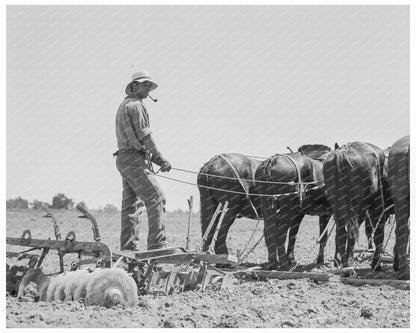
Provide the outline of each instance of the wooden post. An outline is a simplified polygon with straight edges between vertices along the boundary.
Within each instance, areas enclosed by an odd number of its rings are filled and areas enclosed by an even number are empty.
[[[173,288],[175,284],[175,283],[178,278],[177,276],[177,272],[175,271],[171,271],[168,276],[166,280],[166,283],[164,291],[165,294],[168,295],[172,287]]]
[[[188,199],[189,212],[188,219],[188,224],[187,233],[186,244],[185,248],[188,252],[189,249],[190,239],[191,223],[192,217],[193,199],[193,196],[190,196],[190,199]]]
[[[335,281],[339,280],[339,277],[334,277],[329,274],[323,273],[309,273],[299,272],[277,271],[266,271],[262,270],[260,271],[254,270],[249,272],[252,273],[259,277],[271,279],[287,280],[290,279],[303,279],[308,278],[317,281]]]
[[[195,284],[197,283],[197,275],[195,271],[191,271],[185,276],[182,287],[182,291],[185,291],[193,289]]]
[[[333,220],[331,219],[330,219],[327,224],[324,230],[319,237],[317,241],[317,243],[319,243],[324,235],[327,231],[329,228],[330,222]],[[328,234],[331,234],[333,229],[336,224],[335,220],[334,218],[330,233]],[[328,236],[329,238],[329,235]]]
[[[202,248],[203,248],[210,232],[217,217],[221,209],[222,205],[222,203],[220,202],[217,207],[215,211],[213,216],[212,217],[208,227],[205,232],[202,239]]]
[[[204,263],[203,266],[202,273],[200,273],[200,278],[202,279],[201,284],[201,290],[204,291],[209,283],[210,283],[212,275],[210,271],[208,269],[208,264]]]
[[[342,268],[334,269],[326,271],[326,273],[337,275],[343,275],[348,274],[357,275],[356,270],[356,268],[352,267],[346,267]]]
[[[151,290],[151,288],[157,285],[160,279],[160,272],[158,271],[152,271],[149,277],[148,278],[146,287],[146,291],[148,294]]]
[[[239,264],[240,263],[240,259],[242,254],[242,250],[241,249],[237,249],[236,255],[237,259],[237,263]]]
[[[340,278],[341,282],[347,284],[358,286],[368,285],[373,286],[381,286],[386,285],[397,288],[398,289],[406,290],[410,290],[410,281],[406,280],[381,279],[371,279],[345,278]]]

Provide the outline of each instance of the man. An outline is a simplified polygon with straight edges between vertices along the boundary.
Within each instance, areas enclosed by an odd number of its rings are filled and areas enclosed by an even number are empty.
[[[162,172],[170,172],[171,166],[158,149],[152,136],[147,109],[142,100],[149,96],[149,92],[156,89],[158,85],[154,82],[146,71],[141,70],[134,73],[131,81],[125,89],[127,95],[120,105],[116,115],[116,132],[118,151],[113,155],[117,155],[116,164],[122,178],[123,189],[122,198],[120,250],[138,250],[135,246],[135,224],[130,221],[135,212],[134,204],[137,197],[143,201],[147,211],[149,229],[147,241],[147,249],[152,250],[166,247],[165,222],[165,196],[157,181],[152,168],[152,162],[160,166]]]

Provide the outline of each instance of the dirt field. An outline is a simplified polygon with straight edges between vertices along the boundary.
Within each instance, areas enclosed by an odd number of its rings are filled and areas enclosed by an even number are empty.
[[[119,307],[108,309],[94,306],[88,307],[76,302],[67,303],[59,302],[45,303],[19,302],[16,297],[6,296],[6,327],[15,328],[65,327],[69,328],[116,327],[179,327],[217,328],[238,327],[253,328],[294,327],[315,328],[319,327],[344,328],[350,327],[361,328],[410,328],[410,291],[397,289],[387,286],[363,286],[357,287],[334,282],[315,282],[308,279],[296,280],[270,280],[259,281],[242,281],[229,290],[218,290],[214,286],[205,291],[191,291],[165,296],[148,295],[140,296],[139,305],[134,308]],[[7,236],[19,237],[26,228],[31,230],[33,238],[54,238],[53,227],[49,219],[42,218],[43,212],[34,210],[7,212]],[[301,225],[295,252],[298,263],[305,266],[313,262],[317,253],[318,223],[316,217],[307,217]],[[75,218],[79,215],[76,211],[55,211],[63,237],[70,231],[75,231],[77,240],[93,240],[91,226],[87,220]],[[113,214],[96,213],[92,212],[98,221],[102,236],[102,241],[114,249],[118,249],[119,221],[119,213]],[[237,249],[244,249],[256,225],[256,220],[239,219],[231,228],[227,243],[228,247],[235,253]],[[168,222],[167,229],[169,246],[185,246],[187,215],[168,214]],[[263,240],[256,249],[245,260],[250,264],[263,264],[267,259],[266,249]],[[334,251],[334,235],[332,233],[325,254],[326,266],[312,269],[317,272],[333,269],[332,262]],[[194,215],[191,239],[191,249],[196,249],[201,239],[199,217]],[[59,266],[56,257],[51,254],[45,262],[45,270],[52,272]],[[147,232],[147,225],[141,225],[141,247],[144,251]],[[253,238],[253,243],[259,239],[264,225],[260,222]],[[366,240],[362,229],[357,248],[365,248]],[[393,276],[391,266],[385,264],[383,277]],[[394,237],[387,244],[387,252],[392,253]],[[359,268],[369,268],[369,261],[359,264]],[[17,248],[8,247],[11,251]]]

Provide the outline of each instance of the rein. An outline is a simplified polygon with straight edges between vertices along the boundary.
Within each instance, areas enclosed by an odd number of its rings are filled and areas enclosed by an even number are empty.
[[[198,187],[224,192],[237,194],[253,196],[262,197],[271,197],[275,198],[283,196],[287,196],[291,195],[298,194],[298,192],[291,192],[280,194],[268,194],[252,193],[248,193],[239,191],[235,191],[218,188],[202,185],[197,184],[177,179],[162,175],[157,172],[156,171],[155,176],[182,183]],[[316,186],[305,190],[305,192],[321,188],[321,186]]]
[[[194,174],[199,175],[207,176],[215,178],[220,178],[225,179],[236,180],[236,178],[232,177],[222,176],[209,174],[207,173],[191,171],[184,169],[171,167],[173,168],[170,169],[182,172]],[[288,185],[296,186],[299,183],[292,182],[294,181],[289,182],[285,182],[265,181],[257,180],[241,178],[243,181],[259,183],[273,184]],[[316,181],[312,182],[303,182],[303,184],[315,184],[324,183],[324,181]],[[156,172],[157,173],[160,171]]]

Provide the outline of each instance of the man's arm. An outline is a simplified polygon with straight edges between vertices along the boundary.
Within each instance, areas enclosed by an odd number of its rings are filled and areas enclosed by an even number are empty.
[[[143,142],[147,150],[149,150],[152,156],[151,157],[151,162],[152,162],[160,166],[162,172],[167,172],[171,170],[171,165],[167,159],[165,159],[157,147],[157,146],[153,138],[149,133],[148,135],[147,135],[143,138]]]

